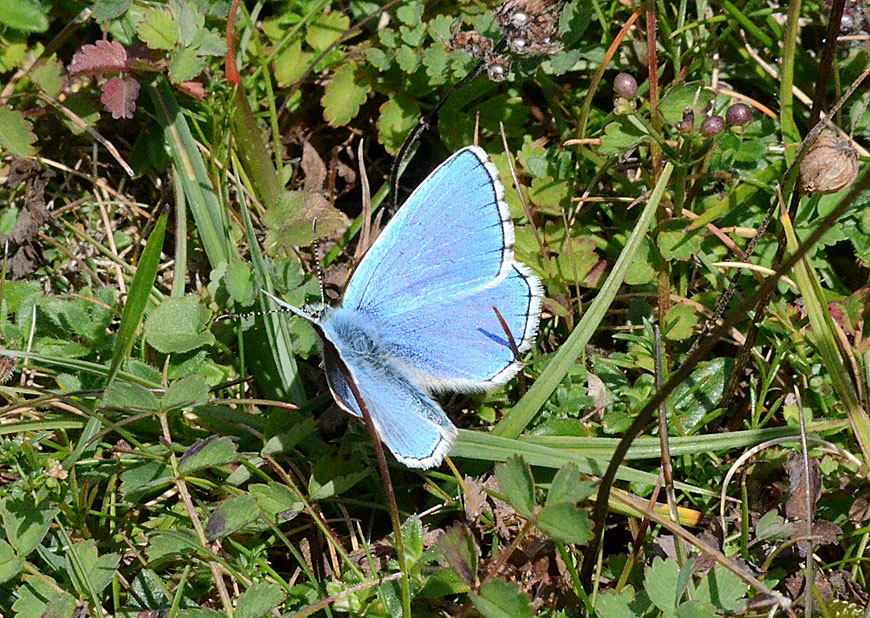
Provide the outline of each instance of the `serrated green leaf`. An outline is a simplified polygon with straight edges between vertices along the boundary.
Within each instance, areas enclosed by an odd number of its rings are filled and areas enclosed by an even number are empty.
[[[267,484],[256,484],[249,487],[249,492],[256,500],[261,510],[271,518],[276,518],[281,522],[288,521],[294,517],[304,508],[304,504],[295,496],[287,486],[271,482]]]
[[[258,582],[249,587],[239,598],[235,614],[236,618],[260,618],[282,603],[286,597],[286,594],[281,587],[276,584],[269,582]]]
[[[607,590],[599,595],[595,607],[597,616],[604,618],[641,618],[643,613],[638,614],[633,610],[632,605],[635,598],[634,592],[630,586],[618,593],[613,590]]]
[[[139,23],[138,30],[139,37],[149,48],[157,50],[173,50],[178,40],[178,28],[172,16],[160,8],[156,7],[146,10],[143,20]]]
[[[410,2],[399,6],[396,11],[396,15],[400,22],[406,25],[413,26],[421,23],[424,7],[422,3],[418,2]]]
[[[677,618],[717,618],[717,613],[712,605],[698,600],[692,600],[681,604],[677,609],[676,614]]]
[[[23,583],[15,589],[14,594],[16,599],[13,605],[16,618],[67,618],[73,615],[77,608],[76,599],[71,595],[63,591],[53,578],[46,574],[35,575],[23,575]]]
[[[690,222],[685,219],[670,219],[661,223],[658,227],[657,244],[664,259],[669,260],[687,260],[692,258],[700,252],[704,230],[688,230],[687,227]]]
[[[235,461],[237,454],[237,446],[229,436],[212,436],[206,439],[197,441],[178,459],[178,468],[180,473],[187,474],[207,468],[225,465]]]
[[[225,275],[225,279],[227,290],[233,299],[242,306],[248,306],[252,304],[255,298],[255,286],[252,277],[252,273],[250,264],[235,259],[229,266]]]
[[[594,494],[596,490],[596,486],[592,483],[588,481],[584,481],[575,463],[570,463],[559,469],[553,479],[546,500],[546,505],[562,503],[568,503],[575,504]]]
[[[170,81],[174,83],[179,83],[193,79],[201,73],[205,67],[205,61],[197,54],[197,50],[193,48],[185,48],[178,51],[174,54],[170,63],[169,72]]]
[[[377,123],[379,134],[379,140],[390,154],[398,151],[411,129],[417,124],[421,111],[415,100],[409,97],[400,96],[394,98],[392,97],[381,106],[379,118]]]
[[[563,502],[544,506],[538,513],[536,525],[540,530],[553,539],[569,543],[582,544],[592,539],[591,522],[585,513],[575,504]]]
[[[437,43],[425,49],[423,53],[423,63],[426,68],[426,73],[429,78],[432,85],[446,84],[448,71],[449,56],[446,49],[443,45]]]
[[[707,575],[698,581],[694,595],[695,599],[709,602],[729,614],[736,614],[742,611],[746,604],[747,584],[731,571],[717,564]]]
[[[12,154],[20,158],[25,158],[35,155],[33,143],[37,140],[31,129],[32,125],[19,112],[6,108],[0,108],[0,148],[7,150]]]
[[[603,155],[620,154],[633,147],[641,143],[647,136],[647,134],[629,121],[626,117],[619,117],[615,121],[608,124],[605,128],[605,133],[601,138],[601,144],[599,150]]]
[[[305,39],[309,46],[318,52],[323,51],[347,31],[350,25],[350,19],[337,10],[320,15],[307,29]]]
[[[211,345],[214,341],[214,337],[207,329],[209,314],[197,296],[190,295],[179,298],[167,298],[150,314],[145,323],[144,331],[147,342],[157,350],[163,353],[184,353],[205,345]]]
[[[203,404],[208,401],[209,386],[206,380],[202,376],[196,375],[191,375],[172,384],[165,394],[160,402],[162,409],[167,410],[178,409]]]
[[[0,516],[2,520],[6,538],[20,556],[27,557],[40,544],[47,533],[56,510],[48,504],[36,502],[32,496],[24,495],[13,497],[8,497],[0,502]]]
[[[461,524],[448,529],[438,542],[438,546],[448,563],[457,574],[469,587],[477,582],[478,570],[478,553],[474,538]]]
[[[14,30],[25,32],[44,32],[48,29],[49,23],[48,19],[44,11],[37,3],[26,0],[0,0],[0,23]]]
[[[644,580],[644,588],[653,604],[661,610],[667,616],[673,616],[677,605],[677,598],[676,593],[679,574],[679,568],[675,560],[666,560],[656,557],[651,566],[646,569]]]
[[[91,597],[91,592],[99,595],[112,580],[120,562],[120,555],[108,554],[99,555],[95,541],[89,540],[73,543],[66,554],[66,563],[67,571],[76,589],[82,596]]]
[[[240,494],[229,498],[222,502],[219,507],[212,512],[208,520],[205,530],[206,536],[210,539],[221,538],[235,532],[254,521],[259,514],[259,508],[255,499],[247,494]]]
[[[471,596],[472,602],[477,610],[486,618],[533,618],[534,612],[526,594],[521,591],[516,583],[497,579],[487,581],[481,586],[480,594]]]
[[[535,498],[534,481],[531,469],[522,457],[515,456],[510,458],[505,463],[495,466],[495,474],[498,480],[501,491],[506,501],[514,507],[520,515],[530,520],[534,519]]]
[[[337,70],[332,80],[327,86],[321,101],[324,108],[324,117],[329,124],[334,127],[343,126],[356,116],[360,107],[366,100],[371,87],[370,82],[357,63],[349,62]]]
[[[407,73],[413,73],[420,66],[421,60],[420,55],[416,49],[403,45],[397,51],[395,57],[400,68]]]
[[[382,49],[375,47],[370,47],[366,49],[366,57],[367,61],[383,72],[387,71],[392,64],[392,56],[388,54]]]
[[[666,328],[666,339],[673,341],[685,340],[692,336],[694,332],[694,327],[698,324],[699,318],[698,314],[694,307],[687,304],[676,304],[671,307],[668,312],[665,320]]]

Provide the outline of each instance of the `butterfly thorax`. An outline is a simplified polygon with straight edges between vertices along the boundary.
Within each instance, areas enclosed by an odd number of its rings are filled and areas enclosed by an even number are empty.
[[[388,355],[386,347],[374,326],[371,319],[356,309],[326,306],[322,308],[319,320],[319,324],[329,339],[338,345],[343,354],[361,357],[374,358]]]

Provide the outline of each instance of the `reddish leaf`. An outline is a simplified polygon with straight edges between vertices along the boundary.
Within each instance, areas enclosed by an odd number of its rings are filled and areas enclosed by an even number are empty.
[[[103,94],[100,100],[115,119],[125,118],[132,119],[136,108],[136,103],[140,89],[140,85],[138,81],[131,77],[114,77],[108,80],[103,87]]]
[[[124,72],[127,70],[127,51],[119,41],[109,41],[101,40],[92,45],[85,45],[75,54],[68,68],[71,75],[75,76],[84,74],[95,75]]]
[[[203,100],[206,94],[203,84],[194,80],[188,80],[174,85],[180,90],[180,91],[189,96],[196,99]]]

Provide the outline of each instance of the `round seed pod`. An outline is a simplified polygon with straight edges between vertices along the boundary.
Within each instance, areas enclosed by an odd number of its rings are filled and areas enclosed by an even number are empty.
[[[725,121],[721,116],[711,116],[706,118],[705,118],[701,125],[700,129],[702,134],[707,137],[712,137],[720,133],[724,127]]]
[[[742,126],[752,121],[753,117],[752,109],[748,105],[741,103],[736,103],[731,105],[726,112],[726,121],[729,126]]]
[[[825,130],[816,141],[804,158],[800,167],[800,177],[803,190],[808,194],[829,194],[838,192],[850,186],[858,175],[858,158],[857,153],[848,140],[839,138],[835,133],[829,130]]]
[[[632,99],[636,96],[638,89],[638,85],[635,77],[627,73],[619,73],[614,79],[613,85],[614,91],[617,95],[626,99]]]

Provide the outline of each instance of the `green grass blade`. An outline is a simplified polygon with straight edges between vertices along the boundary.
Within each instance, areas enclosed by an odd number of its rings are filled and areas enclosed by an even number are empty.
[[[815,343],[824,364],[831,378],[832,384],[846,410],[863,453],[865,463],[870,461],[870,417],[860,404],[855,385],[850,381],[851,373],[837,343],[836,327],[827,305],[818,277],[804,258],[794,268],[795,279],[802,294],[812,330],[810,339]],[[782,217],[784,231],[786,235],[788,250],[793,253],[798,249],[799,243],[789,217]]]
[[[223,206],[218,198],[204,162],[188,125],[169,84],[163,76],[158,76],[153,87],[148,88],[157,113],[157,117],[164,132],[164,137],[172,155],[175,172],[181,180],[188,205],[198,230],[204,250],[213,268],[228,261],[229,255],[237,253],[235,246],[228,242],[229,234],[225,232],[226,223]]]
[[[673,164],[669,162],[665,168],[622,252],[595,299],[574,330],[555,355],[544,371],[525,395],[492,430],[494,435],[510,438],[520,434],[558,386],[579,357],[605,315],[617,293],[643,239],[648,232],[673,170]]]
[[[150,235],[133,279],[124,308],[114,346],[112,361],[108,375],[107,384],[112,382],[122,363],[130,353],[138,329],[145,312],[151,291],[157,276],[169,213],[165,212],[160,215],[156,224]]]

